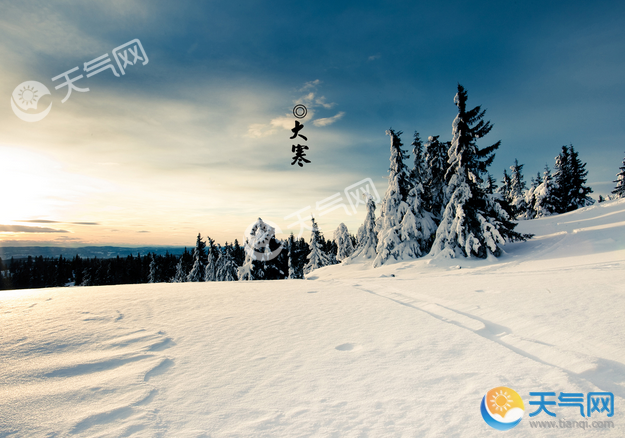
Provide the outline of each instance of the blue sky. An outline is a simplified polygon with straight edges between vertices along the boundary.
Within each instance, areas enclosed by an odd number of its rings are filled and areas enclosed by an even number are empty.
[[[198,231],[222,242],[242,238],[245,228],[258,217],[275,222],[285,234],[299,229],[286,227],[294,221],[284,217],[309,206],[327,237],[343,221],[354,234],[365,216],[362,206],[349,216],[343,208],[321,216],[315,204],[368,177],[382,196],[386,188],[389,150],[388,127],[404,131],[404,144],[409,145],[414,131],[448,140],[456,108],[452,101],[459,82],[469,91],[469,105],[482,105],[495,127],[480,146],[503,140],[491,170],[498,180],[516,158],[523,164],[527,182],[548,163],[551,168],[561,146],[572,143],[586,163],[595,197],[608,194],[625,153],[624,94],[625,35],[623,2],[304,2],[177,2],[117,1],[98,4],[48,1],[23,4],[2,2],[0,18],[0,90],[7,104],[0,106],[0,168],[8,195],[0,211],[0,239],[5,244],[50,244],[191,245]],[[65,90],[55,90],[51,78],[104,54],[137,37],[149,58],[148,64],[129,67],[125,75],[116,77],[108,70],[75,83],[91,91],[73,94],[64,104]],[[40,81],[51,90],[52,112],[36,124],[21,121],[13,113],[8,101],[15,88],[26,80]],[[291,111],[296,102],[308,105],[310,114],[304,121],[311,163],[301,168],[291,165]]]

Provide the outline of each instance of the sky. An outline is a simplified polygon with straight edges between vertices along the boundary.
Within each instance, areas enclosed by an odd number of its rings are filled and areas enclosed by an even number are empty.
[[[0,246],[43,245],[192,246],[198,233],[222,243],[243,240],[246,230],[258,217],[276,226],[279,238],[292,233],[310,237],[297,221],[312,214],[328,238],[342,221],[354,235],[365,217],[364,205],[348,197],[353,190],[373,185],[381,197],[386,192],[390,141],[386,129],[403,130],[402,140],[408,150],[415,130],[424,139],[435,134],[449,141],[456,110],[453,100],[459,82],[467,89],[470,107],[481,105],[495,128],[477,145],[483,147],[502,140],[490,172],[499,180],[516,158],[523,164],[526,183],[548,164],[551,168],[562,145],[573,144],[587,167],[592,196],[608,195],[625,153],[625,26],[625,4],[616,1],[574,2],[429,1],[201,2],[130,1],[90,2],[54,1],[0,2],[0,91],[5,103],[0,106],[0,176],[3,186],[0,208]],[[51,104],[50,111],[40,122],[21,121],[12,109],[13,94],[26,81],[38,81],[50,90],[26,114],[39,114]],[[114,59],[113,49],[137,39],[141,42],[143,62],[129,52],[123,75]],[[301,138],[291,139],[296,104],[308,107]],[[51,80],[77,66],[70,78],[83,74],[73,85],[86,91],[68,93],[63,78]],[[309,146],[304,166],[292,165],[294,142]],[[87,78],[88,71],[102,55],[112,66]]]

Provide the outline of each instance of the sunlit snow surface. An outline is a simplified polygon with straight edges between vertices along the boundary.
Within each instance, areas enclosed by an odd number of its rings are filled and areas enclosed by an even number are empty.
[[[309,280],[290,281],[136,285],[104,287],[82,287],[0,292],[0,437],[101,436],[225,437],[374,436],[493,437],[505,434],[488,427],[480,415],[480,400],[489,389],[502,385],[514,389],[525,400],[526,415],[509,436],[565,437],[574,436],[625,436],[625,201],[612,201],[564,215],[520,223],[518,230],[537,234],[533,241],[508,245],[502,258],[487,261],[422,259],[370,269],[361,262],[315,270]],[[531,429],[530,391],[578,392],[609,391],[615,394],[614,430]],[[581,421],[578,407],[555,407],[559,419]],[[531,420],[551,420],[543,413]],[[591,420],[607,420],[596,413]]]

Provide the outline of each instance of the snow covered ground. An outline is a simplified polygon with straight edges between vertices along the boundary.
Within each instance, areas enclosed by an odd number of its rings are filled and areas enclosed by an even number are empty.
[[[310,436],[356,437],[419,436],[448,437],[533,436],[540,437],[625,436],[625,200],[602,203],[572,213],[520,223],[518,230],[537,234],[530,242],[506,245],[506,254],[497,260],[434,260],[427,258],[370,269],[363,262],[314,270],[309,280],[139,285],[30,290],[0,292],[0,437],[128,436],[201,437],[287,437]],[[575,392],[608,391],[615,394],[614,429],[532,429],[529,420],[552,420],[543,413],[530,419],[529,393],[533,391]],[[491,429],[481,418],[479,406],[484,393],[498,385],[515,389],[525,401],[525,418],[510,432]],[[578,407],[555,407],[558,420],[582,421]],[[607,420],[604,414],[594,414],[592,420]]]

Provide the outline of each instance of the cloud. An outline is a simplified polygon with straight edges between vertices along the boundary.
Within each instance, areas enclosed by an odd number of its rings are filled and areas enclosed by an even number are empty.
[[[266,124],[258,123],[254,123],[256,124],[251,124],[248,128],[248,133],[244,136],[251,138],[260,138],[268,136],[276,133],[276,129]]]
[[[95,222],[65,222],[50,220],[37,219],[35,220],[15,220],[12,222],[34,223],[60,224],[85,225],[92,226],[100,225],[99,223]]]
[[[305,85],[298,91],[305,91],[312,88],[316,88],[321,82],[319,79],[315,79],[317,80],[306,82]]]
[[[318,79],[306,83],[299,91],[307,92],[292,102],[296,105],[305,105],[307,109],[307,115],[303,120],[313,121],[314,126],[321,127],[326,126],[333,123],[344,115],[344,111],[331,118],[324,118],[317,120],[313,120],[315,113],[314,108],[318,108],[322,107],[328,110],[337,104],[332,102],[327,102],[325,96],[317,96],[315,91],[309,91],[315,89],[322,82]],[[291,113],[288,113],[283,116],[279,116],[272,119],[268,124],[256,123],[248,125],[248,131],[245,137],[252,138],[261,138],[270,136],[277,133],[281,128],[290,131],[293,127],[293,117]]]
[[[373,55],[368,57],[368,61],[373,61],[380,58],[380,56],[378,53],[377,55]]]
[[[343,112],[339,112],[339,113],[332,117],[328,118],[321,118],[313,121],[313,125],[320,127],[326,126],[332,124],[338,120],[342,118],[345,113]]]
[[[327,109],[331,108],[337,104],[334,103],[329,103],[325,102],[325,98],[323,95],[315,100],[315,103],[322,106]]]
[[[0,233],[69,233],[65,230],[59,230],[50,228],[42,227],[36,227],[17,225],[0,225]]]

